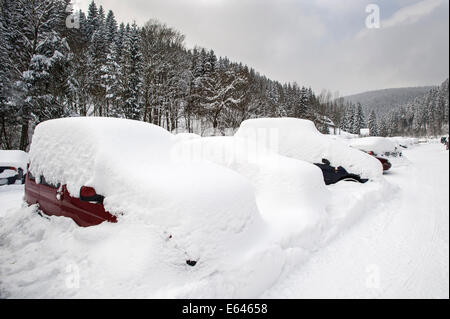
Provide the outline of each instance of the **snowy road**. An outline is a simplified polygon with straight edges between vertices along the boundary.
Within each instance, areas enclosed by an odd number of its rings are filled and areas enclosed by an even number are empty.
[[[286,274],[262,296],[272,298],[449,298],[449,155],[440,144],[426,144],[404,152],[410,163],[396,168],[385,178],[400,189],[394,200],[385,203],[375,211],[366,211],[368,216],[335,241],[315,254],[308,262],[292,273]]]

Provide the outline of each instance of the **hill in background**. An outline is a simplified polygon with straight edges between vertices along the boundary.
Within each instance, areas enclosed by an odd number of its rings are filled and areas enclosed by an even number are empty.
[[[372,110],[381,115],[389,112],[394,108],[405,105],[410,102],[413,102],[415,98],[422,97],[430,91],[434,86],[425,86],[423,87],[393,88],[366,92],[344,97],[345,101],[351,102],[356,104],[358,102],[362,104],[364,112],[367,114]]]

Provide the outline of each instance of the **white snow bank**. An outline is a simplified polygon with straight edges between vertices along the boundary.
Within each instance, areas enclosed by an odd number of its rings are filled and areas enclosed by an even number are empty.
[[[257,119],[244,121],[236,134],[237,137],[252,139],[259,142],[263,141],[269,148],[282,155],[289,157],[306,161],[312,163],[321,163],[323,159],[328,159],[333,166],[341,166],[351,173],[360,175],[364,178],[368,178],[372,179],[382,176],[383,169],[381,164],[378,160],[367,154],[358,150],[352,148],[340,141],[331,139],[327,136],[320,133],[316,128],[312,121],[290,118],[282,118],[268,119]]]
[[[419,139],[418,138],[408,137],[388,137],[388,139],[395,143],[398,147],[403,148],[407,148],[412,147],[418,144],[419,143]]]
[[[28,160],[28,154],[25,152],[18,150],[0,150],[0,166],[12,166],[16,168],[21,168],[26,172]]]
[[[366,152],[373,152],[378,155],[388,155],[401,153],[401,151],[397,145],[397,144],[386,138],[382,137],[368,137],[364,138],[354,139],[348,144],[352,147]]]
[[[246,179],[232,171],[216,165],[176,162],[170,162],[170,150],[173,145],[172,134],[159,127],[146,123],[121,119],[103,118],[70,118],[48,121],[40,124],[36,128],[30,150],[31,172],[36,176],[44,175],[47,181],[56,184],[66,185],[72,196],[78,197],[81,186],[93,186],[99,194],[105,196],[105,209],[111,213],[119,216],[118,230],[126,232],[137,225],[145,225],[153,236],[172,236],[175,245],[158,246],[148,254],[163,254],[166,250],[171,251],[181,264],[187,259],[207,261],[228,255],[238,239],[245,235],[260,219],[252,186]]]
[[[306,162],[278,155],[251,140],[235,137],[210,137],[183,142],[175,147],[173,157],[184,161],[188,160],[200,163],[205,161],[226,167],[247,178],[254,188],[259,210],[265,221],[273,228],[278,229],[275,233],[282,236],[284,241],[292,242],[293,238],[300,236],[307,229],[313,229],[320,230],[320,224],[322,220],[329,195],[323,180],[322,171],[316,166]]]
[[[175,143],[192,140],[201,138],[201,136],[193,133],[179,133],[175,135],[173,135],[172,139],[174,143]]]
[[[329,131],[329,135],[330,135],[337,138],[348,139],[358,138],[359,136],[356,134],[349,133],[339,128],[334,128],[330,127],[328,131]]]

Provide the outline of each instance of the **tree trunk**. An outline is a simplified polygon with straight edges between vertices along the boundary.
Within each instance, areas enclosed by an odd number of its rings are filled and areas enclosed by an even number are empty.
[[[11,149],[11,147],[8,136],[7,136],[5,120],[4,116],[2,116],[2,128],[0,136],[0,143],[1,141],[2,134],[4,137],[4,142],[6,149]]]
[[[28,146],[28,136],[29,124],[27,120],[22,126],[20,142],[20,147],[19,145],[20,150],[25,151],[27,151],[26,150]]]

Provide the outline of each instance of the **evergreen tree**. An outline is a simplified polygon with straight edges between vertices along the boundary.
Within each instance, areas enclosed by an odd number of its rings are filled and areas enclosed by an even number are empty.
[[[99,27],[98,14],[98,9],[96,4],[94,0],[92,0],[88,8],[88,14],[86,24],[86,32],[88,39],[91,39],[94,33],[98,28]]]
[[[140,50],[140,38],[139,29],[135,23],[131,27],[127,26],[127,29],[124,50],[125,63],[124,66],[124,78],[125,82],[123,83],[124,87],[123,94],[123,113],[126,118],[130,119],[139,120],[141,115],[141,107],[140,90],[142,85],[141,76],[141,70],[142,66],[141,62],[142,56]]]
[[[310,96],[308,90],[304,87],[303,86],[299,93],[298,104],[297,108],[296,117],[306,119],[308,119],[310,114],[309,107],[310,100]]]
[[[69,49],[66,41],[60,37],[64,32],[67,2],[63,0],[42,0],[40,1],[19,1],[15,2],[13,18],[10,22],[10,27],[15,29],[11,40],[14,45],[11,49],[15,66],[17,78],[15,89],[17,93],[12,102],[18,113],[22,127],[19,148],[25,150],[29,143],[29,127],[33,114],[32,107],[37,103],[43,105],[35,100],[37,96],[43,102],[43,97],[51,91],[59,95],[61,87],[59,75],[55,77],[55,84],[51,83],[36,89],[29,85],[35,81],[42,78],[41,70],[45,70],[44,62],[51,63],[48,69],[61,74],[57,68],[52,69],[53,65],[62,65],[65,58],[64,47]],[[41,114],[45,110],[38,110]],[[37,76],[33,80],[32,76]],[[50,114],[54,112],[44,112]]]
[[[111,9],[108,13],[105,23],[106,27],[106,34],[107,42],[109,46],[116,44],[116,42],[118,34],[118,26],[114,14],[112,10]]]
[[[105,99],[106,105],[104,115],[106,116],[121,117],[120,105],[122,104],[121,98],[122,78],[122,66],[116,62],[118,58],[117,57],[117,50],[115,45],[113,44],[109,50],[106,59],[106,63],[102,70],[102,83],[105,94]]]
[[[87,54],[89,68],[88,73],[89,84],[88,85],[91,98],[92,96],[93,109],[92,111],[94,115],[102,116],[106,102],[105,99],[106,94],[105,89],[105,84],[100,80],[104,79],[104,73],[107,60],[107,55],[109,48],[107,40],[107,31],[106,27],[103,23],[99,23],[98,28],[94,31]]]
[[[376,112],[372,110],[370,113],[368,120],[369,132],[370,136],[378,136],[378,127],[377,118],[375,113]]]
[[[5,9],[9,9],[5,6],[5,1],[1,1],[0,4],[0,76],[0,148],[10,149],[12,145],[10,138],[7,132],[7,128],[13,121],[12,113],[11,107],[7,104],[12,82],[11,80],[11,76],[13,69],[10,58],[10,49],[8,41],[9,36],[6,21],[6,16]]]
[[[356,107],[353,108],[352,121],[352,127],[351,132],[354,134],[360,134],[360,132],[364,125],[364,117],[361,104],[359,102]]]
[[[31,111],[31,113],[36,119],[38,123],[49,119],[64,117],[66,115],[65,110],[64,97],[68,90],[68,73],[70,58],[69,53],[70,49],[65,39],[61,39],[56,31],[47,34],[47,37],[40,41],[36,48],[36,52],[31,61],[29,70],[25,71],[22,78],[22,89],[25,96],[25,103]]]

